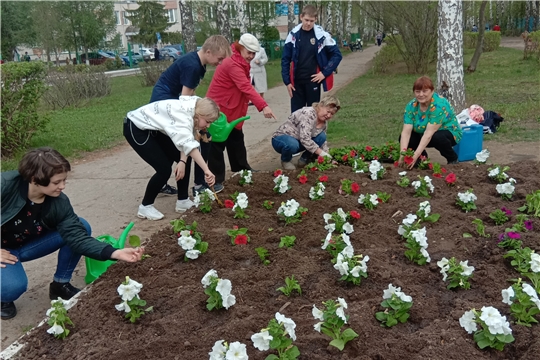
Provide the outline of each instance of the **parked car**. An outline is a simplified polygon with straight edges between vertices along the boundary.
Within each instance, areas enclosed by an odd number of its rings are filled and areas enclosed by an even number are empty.
[[[143,56],[138,52],[132,52],[131,54],[132,58],[138,62],[143,62],[144,60]],[[128,52],[123,52],[122,55],[123,56],[127,57],[129,60],[129,57]]]
[[[176,49],[178,49],[176,50],[180,52],[180,55],[183,55],[184,53],[184,49],[182,44],[176,44],[174,45],[169,45],[166,47],[171,47]]]
[[[163,60],[168,60],[172,62],[178,59],[182,54],[182,52],[178,50],[179,49],[172,47],[168,46],[161,49],[160,48],[160,53]]]
[[[140,51],[141,55],[142,54],[144,61],[149,61],[154,59],[154,50],[152,49],[145,48],[141,48]]]
[[[104,63],[109,57],[110,56],[104,56],[104,55],[97,52],[89,52],[88,54],[88,58],[90,65],[100,65]],[[81,59],[81,63],[84,64],[86,63],[86,53],[82,53],[80,57]]]
[[[120,54],[118,55],[122,61],[122,64],[126,66],[130,66],[129,56]],[[106,53],[116,58],[116,55],[113,53],[115,52],[107,51],[106,52]],[[137,60],[132,56],[133,65],[135,65],[137,64]]]

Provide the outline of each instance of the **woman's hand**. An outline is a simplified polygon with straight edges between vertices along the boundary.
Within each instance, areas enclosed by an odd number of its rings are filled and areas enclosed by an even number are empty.
[[[0,256],[0,267],[4,268],[7,266],[4,264],[8,264],[12,265],[18,262],[18,258],[7,250],[3,249],[1,249]]]
[[[263,113],[266,119],[267,118],[272,118],[276,119],[276,118],[269,106],[265,106],[267,107],[263,108]]]
[[[111,259],[120,260],[128,262],[135,262],[140,261],[144,252],[144,248],[142,247],[138,247],[136,248],[127,248],[116,250],[112,253],[111,258]]]
[[[412,162],[406,166],[407,169],[412,170],[417,161],[419,157],[419,155],[416,155],[416,151],[412,158]]]
[[[210,170],[206,170],[208,171],[205,171],[205,181],[210,187],[214,185],[215,183],[215,176]]]
[[[175,177],[176,181],[182,180],[185,174],[185,169],[186,165],[185,162],[181,161],[179,161],[175,169]]]

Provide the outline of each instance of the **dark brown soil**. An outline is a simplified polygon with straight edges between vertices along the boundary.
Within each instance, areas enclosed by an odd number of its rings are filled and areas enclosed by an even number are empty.
[[[540,331],[538,325],[529,328],[511,323],[516,342],[506,346],[505,351],[480,350],[458,322],[465,310],[493,305],[504,315],[509,315],[509,307],[501,302],[501,290],[509,286],[508,280],[518,275],[502,257],[503,251],[497,247],[497,236],[506,226],[495,226],[487,214],[504,205],[516,213],[528,193],[540,188],[540,163],[512,163],[508,173],[518,181],[513,202],[504,201],[496,194],[495,185],[487,179],[487,165],[476,166],[469,163],[445,166],[458,175],[456,188],[447,187],[442,179],[432,179],[436,189],[431,200],[432,211],[442,215],[437,223],[426,225],[431,263],[425,266],[414,265],[405,258],[403,241],[397,233],[398,224],[409,213],[414,213],[423,199],[413,197],[413,188],[403,189],[396,185],[399,169],[389,168],[384,180],[372,181],[364,174],[354,174],[349,167],[342,166],[325,172],[330,178],[324,201],[309,201],[308,192],[320,173],[308,173],[308,184],[300,185],[296,179],[297,172],[290,173],[292,190],[281,196],[273,192],[273,176],[269,173],[254,173],[254,185],[244,187],[238,186],[238,177],[231,179],[219,196],[223,200],[236,191],[244,192],[249,196],[248,220],[235,220],[231,210],[215,207],[210,214],[203,214],[196,210],[185,217],[188,223],[197,220],[205,241],[209,242],[209,251],[195,261],[183,262],[183,253],[171,229],[165,229],[152,237],[145,250],[151,257],[137,264],[117,264],[97,281],[68,313],[75,325],[67,339],[60,341],[46,333],[48,326],[42,326],[23,339],[27,344],[19,355],[19,359],[207,359],[215,340],[238,341],[246,343],[250,359],[264,359],[269,353],[255,350],[249,337],[267,325],[278,310],[296,322],[297,345],[304,359],[537,359],[540,352]],[[340,276],[330,262],[330,255],[320,248],[325,235],[323,214],[339,208],[360,211],[362,218],[353,222],[355,230],[351,237],[356,252],[369,255],[368,276],[358,287],[338,281]],[[313,330],[312,305],[342,296],[349,304],[350,326],[360,335],[340,352],[328,346],[329,338]],[[381,309],[382,293],[389,283],[400,286],[405,293],[412,296],[414,303],[409,321],[389,329],[381,327],[374,314]],[[138,324],[130,324],[113,306],[121,302],[116,290],[126,275],[144,284],[140,295],[155,311],[142,317]],[[231,279],[237,303],[228,310],[207,311],[201,279],[209,269],[216,269],[220,277]],[[453,256],[476,267],[471,290],[447,290],[435,261]],[[339,181],[343,178],[353,179],[361,185],[360,193],[386,192],[392,195],[389,202],[370,212],[357,203],[358,196],[343,196],[338,194]],[[286,226],[275,216],[278,204],[292,197],[310,210],[302,222]],[[456,193],[470,188],[477,194],[477,210],[466,214],[454,205]],[[234,226],[248,227],[252,241],[246,246],[232,246],[226,231]],[[302,296],[285,297],[275,290],[292,274],[302,286]],[[522,234],[523,245],[540,251],[540,219],[534,220],[534,231]],[[478,237],[471,222],[475,217],[484,220],[491,238]],[[278,248],[279,238],[285,235],[296,235],[297,241],[293,249]],[[269,266],[262,265],[254,249],[261,245],[271,253]],[[276,201],[275,209],[269,211],[260,206],[264,200]],[[408,173],[412,179],[429,171],[414,170]],[[473,238],[462,238],[464,232],[473,234]],[[404,213],[392,218],[398,210]]]

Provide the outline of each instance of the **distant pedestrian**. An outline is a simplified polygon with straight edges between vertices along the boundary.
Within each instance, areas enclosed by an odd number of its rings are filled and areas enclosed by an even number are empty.
[[[383,35],[381,31],[379,31],[376,36],[376,41],[378,46],[381,46],[383,38]]]
[[[24,58],[23,56],[24,61],[29,62],[31,61],[30,54],[29,56],[28,52],[25,52]]]
[[[315,24],[318,14],[317,9],[311,5],[303,6],[300,16],[301,23],[292,29],[286,39],[281,63],[282,69],[282,78],[291,99],[291,113],[321,100],[321,82],[324,91],[330,91],[333,86],[333,74],[342,59],[342,55],[336,42],[327,31],[320,26]]]
[[[476,24],[475,23],[472,27],[472,32],[478,32],[478,28]]]
[[[252,83],[256,91],[263,97],[268,88],[267,85],[267,76],[266,72],[265,65],[268,61],[268,58],[264,48],[260,46],[260,50],[255,54],[255,56],[251,62],[251,69],[250,71],[252,79]]]
[[[500,32],[500,30],[501,30],[499,25],[497,23],[493,28],[493,29],[491,30]]]
[[[160,52],[157,46],[157,44],[154,48],[154,59],[155,61],[159,61],[160,59]]]

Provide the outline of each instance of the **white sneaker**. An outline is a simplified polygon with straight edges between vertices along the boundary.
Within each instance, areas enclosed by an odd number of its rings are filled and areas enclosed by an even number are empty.
[[[188,198],[188,199],[181,200],[177,200],[175,210],[177,212],[182,213],[193,207],[195,204],[193,201]]]
[[[145,206],[141,205],[140,204],[139,207],[137,216],[140,218],[145,218],[149,220],[159,220],[163,218],[165,214],[163,214],[156,209],[153,204]]]

